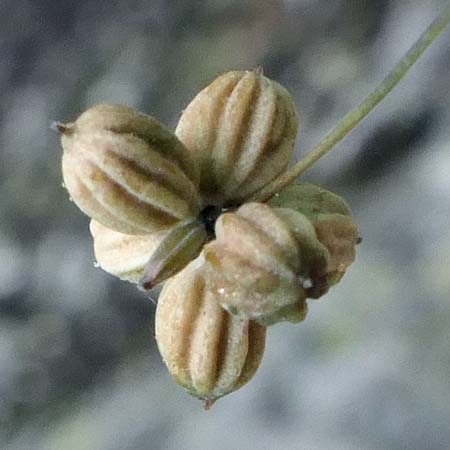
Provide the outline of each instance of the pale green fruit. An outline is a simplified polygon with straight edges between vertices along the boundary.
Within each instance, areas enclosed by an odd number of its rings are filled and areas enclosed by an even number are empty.
[[[273,207],[291,208],[304,214],[312,220],[316,218],[318,214],[334,213],[351,216],[351,209],[343,198],[327,190],[320,186],[306,182],[300,182],[285,187],[267,202]]]

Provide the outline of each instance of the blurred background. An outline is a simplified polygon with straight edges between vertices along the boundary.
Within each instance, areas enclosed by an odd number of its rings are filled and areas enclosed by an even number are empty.
[[[222,72],[263,66],[265,74],[289,88],[301,113],[302,125],[296,148],[297,159],[314,144],[377,84],[447,2],[394,0],[329,1],[323,0],[100,1],[0,0],[0,449],[19,450],[261,449],[347,450],[386,449],[444,450],[450,447],[450,79],[450,32],[441,37],[395,91],[349,138],[305,176],[347,197],[363,235],[356,262],[339,285],[322,300],[311,303],[308,319],[298,326],[280,324],[269,329],[266,354],[258,373],[247,386],[219,401],[209,412],[173,383],[157,352],[154,336],[154,304],[136,288],[95,268],[88,221],[69,200],[60,173],[61,150],[58,136],[49,129],[51,120],[70,121],[95,102],[123,103],[160,118],[173,128],[190,98]]]

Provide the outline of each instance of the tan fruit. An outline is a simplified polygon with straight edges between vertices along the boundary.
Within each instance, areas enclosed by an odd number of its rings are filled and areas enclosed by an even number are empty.
[[[200,189],[206,203],[218,205],[230,205],[242,202],[285,170],[292,156],[298,125],[298,118],[291,96],[281,85],[263,76],[260,71],[232,71],[219,77],[197,95],[183,112],[175,133],[191,152],[200,165],[201,171],[201,182]]]
[[[358,226],[352,222],[350,217],[338,214],[319,214],[313,223],[319,240],[330,252],[330,260],[327,269],[328,278],[331,285],[335,284],[340,281],[348,267],[355,261],[355,248],[359,241],[359,233]]]
[[[196,216],[199,210],[198,186],[198,175],[188,152],[184,146],[168,128],[155,119],[123,106],[98,105],[83,113],[73,124],[57,125],[62,134],[62,143],[64,151],[62,163],[64,182],[73,200],[87,215],[111,229],[128,234],[143,235],[169,227],[181,220]]]
[[[139,282],[143,275],[144,269],[150,258],[167,234],[167,231],[161,231],[143,236],[129,235],[112,230],[93,220],[90,222],[90,229],[94,242],[94,250],[97,263],[105,271],[121,279],[135,283]]]
[[[190,394],[204,400],[207,407],[217,399],[239,388],[252,378],[260,363],[264,351],[266,330],[255,322],[232,316],[222,309],[217,299],[218,294],[209,288],[209,281],[203,270],[201,256],[188,265],[185,269],[165,284],[159,298],[156,314],[156,340],[163,359],[175,381],[187,389]]]
[[[233,213],[222,214],[216,223],[216,240],[205,246],[204,253],[211,282],[220,294],[219,300],[223,307],[234,314],[255,320],[264,325],[269,325],[284,320],[298,322],[304,319],[307,311],[305,300],[310,289],[323,281],[329,257],[328,251],[318,240],[313,226],[303,214],[286,208],[273,209],[266,205],[258,203],[247,203]]]

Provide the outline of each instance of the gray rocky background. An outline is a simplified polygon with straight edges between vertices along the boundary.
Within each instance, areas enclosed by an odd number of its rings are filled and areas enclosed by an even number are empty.
[[[13,450],[259,449],[346,450],[447,450],[450,443],[450,32],[441,38],[394,92],[335,152],[322,161],[305,177],[346,195],[361,226],[363,239],[357,262],[330,295],[311,305],[307,320],[298,326],[280,324],[271,328],[265,358],[255,378],[244,388],[220,400],[209,413],[173,383],[159,357],[153,335],[154,304],[130,284],[120,282],[95,267],[87,219],[76,208],[61,185],[59,139],[49,129],[50,120],[68,121],[97,102],[124,103],[144,111],[175,127],[181,111],[197,91],[225,70],[263,66],[266,74],[289,88],[301,113],[302,127],[296,150],[297,158],[315,143],[383,77],[446,2],[393,0],[332,1],[322,0],[100,1],[0,0],[0,449]]]

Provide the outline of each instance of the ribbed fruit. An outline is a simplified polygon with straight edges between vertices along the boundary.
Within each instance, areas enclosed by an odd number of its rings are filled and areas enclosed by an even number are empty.
[[[209,288],[209,280],[203,271],[201,256],[188,265],[185,269],[165,284],[159,298],[156,314],[156,340],[163,359],[175,381],[187,389],[189,393],[209,403],[239,388],[252,378],[260,363],[264,351],[266,330],[255,322],[230,315],[222,308],[217,300],[217,293]]]
[[[211,282],[220,294],[219,300],[223,307],[234,314],[256,320],[265,326],[284,320],[295,322],[303,320],[306,314],[306,299],[309,289],[322,284],[328,262],[329,255],[327,250],[318,240],[313,226],[303,214],[287,208],[271,208],[265,204],[255,203],[246,203],[234,213],[224,213],[216,223],[216,240],[205,246],[204,255],[210,274]]]
[[[73,200],[87,215],[111,229],[128,234],[143,235],[169,227],[181,220],[196,216],[199,210],[198,183],[198,174],[187,150],[171,131],[161,123],[155,119],[123,106],[100,105],[90,109],[84,113],[73,123],[57,126],[62,133],[62,143],[64,151],[62,163],[64,182]]]
[[[112,230],[93,220],[90,222],[90,230],[93,237],[95,257],[98,264],[105,271],[121,279],[129,281],[134,283],[138,283],[144,274],[144,269],[150,258],[167,234],[167,231],[161,231],[152,233],[144,236],[128,235]]]
[[[230,205],[242,202],[285,170],[292,156],[298,125],[298,118],[291,96],[281,85],[267,78],[259,71],[231,71],[219,77],[197,95],[184,111],[176,129],[176,134],[191,152],[201,166],[201,179],[200,190],[207,204],[222,205]]]

